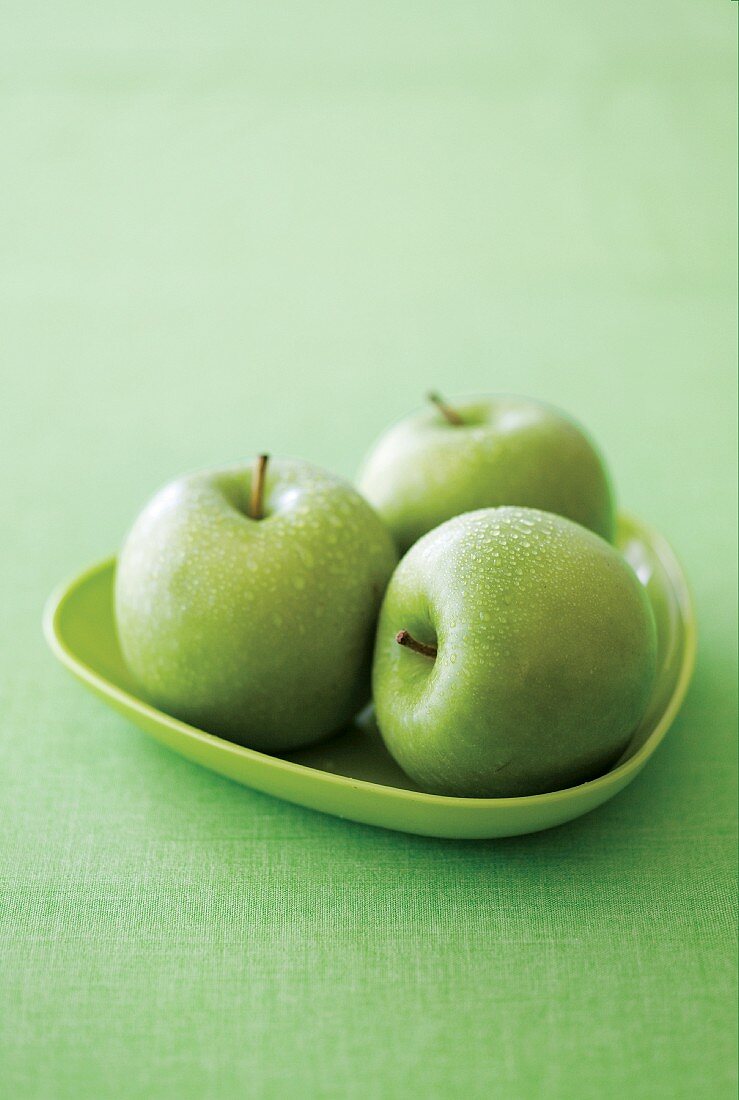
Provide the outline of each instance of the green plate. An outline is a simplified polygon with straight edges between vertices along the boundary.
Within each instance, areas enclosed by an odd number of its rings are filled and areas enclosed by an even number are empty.
[[[696,642],[694,615],[685,577],[670,547],[662,537],[633,518],[620,517],[617,542],[647,590],[656,617],[659,639],[658,675],[648,711],[621,760],[611,771],[588,783],[543,795],[494,799],[446,797],[423,793],[401,772],[384,749],[369,712],[359,718],[355,727],[320,745],[278,757],[245,748],[185,724],[147,704],[138,695],[121,656],[115,632],[112,597],[115,562],[112,558],[84,571],[53,594],[45,608],[44,627],[47,640],[59,660],[91,690],[163,744],[191,760],[250,787],[301,805],[359,822],[417,834],[450,838],[492,838],[535,832],[569,821],[597,807],[625,787],[639,772],[666,734],[684,697],[693,669]]]

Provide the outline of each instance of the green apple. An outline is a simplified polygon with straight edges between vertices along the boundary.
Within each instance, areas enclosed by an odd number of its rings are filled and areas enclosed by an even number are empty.
[[[402,559],[388,587],[380,614],[373,670],[373,689],[378,725],[389,752],[410,777],[429,792],[454,795],[497,797],[537,794],[578,784],[606,771],[623,752],[646,709],[655,675],[657,628],[644,590],[624,558],[599,536],[562,517],[532,509],[505,507],[475,511],[452,519],[420,539]]]
[[[422,535],[455,515],[485,507],[519,505],[554,512],[582,524],[610,541],[614,533],[614,503],[610,482],[603,460],[585,432],[565,414],[545,404],[521,397],[498,396],[463,399],[449,405],[432,393],[430,406],[402,420],[381,437],[365,461],[359,480],[359,488],[391,529],[401,553],[406,551]]]
[[[269,462],[263,457],[255,468],[243,465],[185,476],[162,489],[140,514],[125,542],[116,572],[115,609],[122,654],[146,697],[163,710],[198,727],[263,751],[287,750],[319,740],[342,728],[368,700],[373,641],[378,609],[397,557],[390,535],[374,511],[352,487],[331,474],[301,461],[282,459]]]

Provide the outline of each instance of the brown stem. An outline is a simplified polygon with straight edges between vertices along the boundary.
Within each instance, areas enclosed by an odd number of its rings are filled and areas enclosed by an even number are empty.
[[[249,512],[252,519],[259,520],[263,519],[263,502],[266,468],[269,456],[266,454],[260,454],[256,460],[255,467],[252,478]]]
[[[450,424],[454,426],[462,426],[464,422],[461,416],[453,407],[449,406],[439,394],[434,391],[430,391],[427,395],[428,399],[436,406],[448,422]]]
[[[396,635],[396,642],[400,645],[408,648],[422,655],[434,658],[437,656],[437,647],[432,645],[427,645],[418,641],[406,630],[401,630]]]

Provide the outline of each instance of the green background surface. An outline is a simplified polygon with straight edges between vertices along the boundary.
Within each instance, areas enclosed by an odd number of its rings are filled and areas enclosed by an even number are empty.
[[[540,3],[193,3],[11,3],[3,6],[0,58],[2,459],[3,467],[0,944],[2,954],[1,1089],[8,1097],[592,1097],[733,1097],[735,956],[735,744],[734,109],[736,5],[723,0]],[[136,510],[162,482],[183,470],[269,451],[302,455],[351,476],[376,432],[418,402],[430,384],[446,391],[524,391],[562,404],[589,426],[611,461],[622,505],[662,529],[683,559],[697,598],[701,649],[693,689],[666,743],[633,786],[593,815],[544,835],[488,843],[432,841],[348,824],[253,793],[183,762],[107,710],[55,666],[40,636],[42,601],[58,580],[116,548]]]

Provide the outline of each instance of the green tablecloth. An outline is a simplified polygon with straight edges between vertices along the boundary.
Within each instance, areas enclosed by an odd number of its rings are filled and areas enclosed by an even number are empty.
[[[3,959],[0,1091],[9,1097],[407,1097],[688,1098],[733,1096],[736,632],[733,323],[735,5],[726,0],[339,4],[9,3],[2,14],[2,477],[1,941]],[[171,755],[85,693],[54,664],[40,637],[41,604],[56,581],[117,547],[133,514],[156,487],[181,470],[269,451],[299,454],[352,476],[365,446],[433,385],[447,391],[521,390],[564,405],[589,426],[611,460],[622,504],[664,531],[683,559],[697,596],[701,648],[693,690],[665,744],[635,785],[595,814],[549,833],[499,843],[441,843],[344,823],[239,788]]]

